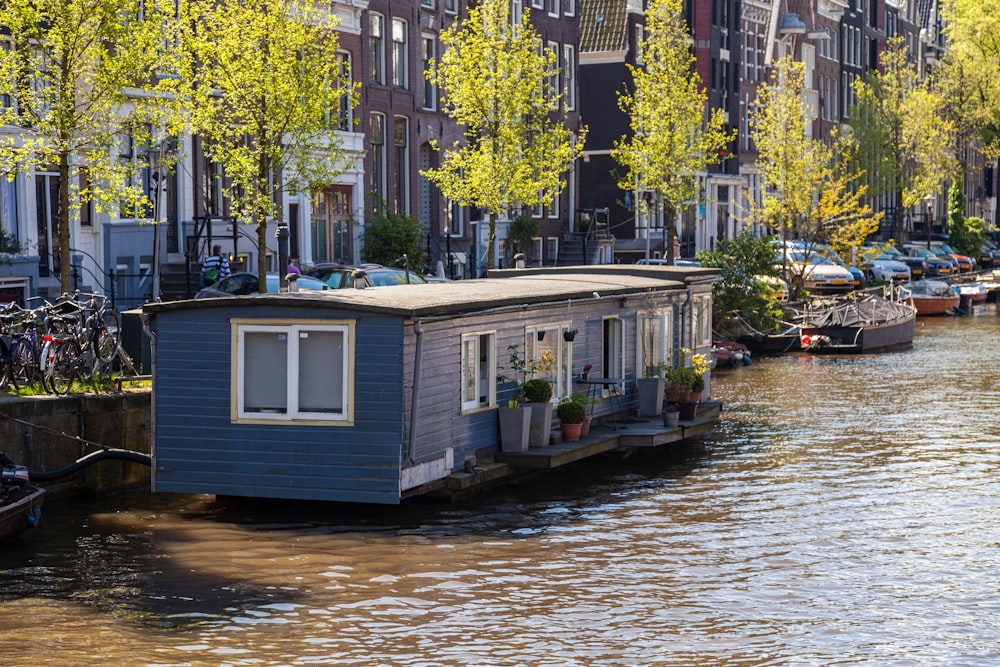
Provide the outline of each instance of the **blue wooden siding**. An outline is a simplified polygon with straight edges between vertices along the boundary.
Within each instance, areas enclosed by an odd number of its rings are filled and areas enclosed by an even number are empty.
[[[155,437],[154,450],[154,490],[161,491],[382,503],[398,503],[403,429],[402,419],[403,381],[402,326],[399,318],[366,314],[358,318],[355,331],[354,426],[232,423],[230,419],[230,318],[259,317],[289,319],[340,318],[335,311],[307,308],[270,308],[266,311],[254,308],[221,308],[163,312],[155,320],[157,365],[154,381]]]

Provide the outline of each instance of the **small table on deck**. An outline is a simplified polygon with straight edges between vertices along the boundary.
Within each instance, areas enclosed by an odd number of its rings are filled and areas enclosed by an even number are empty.
[[[596,396],[597,388],[608,389],[610,393],[610,402],[612,411],[613,427],[616,431],[620,424],[621,429],[627,428],[627,417],[623,403],[623,393],[617,392],[617,387],[624,384],[625,378],[588,377],[587,379],[580,378],[577,383],[588,385],[587,396],[592,414],[594,404],[593,400]]]

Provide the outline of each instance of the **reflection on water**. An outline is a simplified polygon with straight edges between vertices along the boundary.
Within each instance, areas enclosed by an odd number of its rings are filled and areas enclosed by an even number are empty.
[[[456,507],[424,503],[395,508],[237,502],[198,497],[131,494],[74,504],[50,502],[42,527],[0,552],[0,626],[5,646],[19,647],[22,664],[256,665],[993,665],[1000,664],[999,528],[1000,430],[996,423],[999,318],[985,316],[922,322],[914,349],[875,357],[778,357],[718,375],[714,390],[728,406],[716,433],[691,447],[583,463]]]

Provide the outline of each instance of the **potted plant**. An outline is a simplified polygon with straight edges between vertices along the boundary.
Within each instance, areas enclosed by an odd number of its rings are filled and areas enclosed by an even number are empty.
[[[668,400],[664,405],[663,418],[663,424],[665,428],[675,428],[678,426],[679,416],[679,405],[677,402]]]
[[[529,405],[531,412],[531,421],[529,437],[529,447],[543,447],[548,445],[552,426],[552,419],[553,407],[550,401],[552,394],[552,388],[548,381],[538,378],[534,378],[523,383],[521,388],[524,399]]]
[[[559,418],[563,441],[568,442],[578,441],[581,436],[582,424],[586,415],[586,406],[572,395],[561,400],[556,407],[556,411]]]
[[[563,337],[565,341],[570,342],[574,340],[578,332],[578,329],[569,329],[563,332]]]
[[[644,377],[637,380],[637,390],[639,402],[639,415],[643,417],[654,417],[660,414],[664,395],[665,380],[663,374],[664,368],[662,363],[654,366],[648,366]]]
[[[527,451],[529,444],[531,409],[522,404],[527,364],[519,355],[517,345],[513,344],[507,347],[510,354],[510,365],[516,377],[510,378],[501,374],[497,375],[497,384],[515,383],[516,392],[515,397],[508,400],[507,405],[498,407],[498,415],[500,435],[500,444],[502,452],[514,453]]]

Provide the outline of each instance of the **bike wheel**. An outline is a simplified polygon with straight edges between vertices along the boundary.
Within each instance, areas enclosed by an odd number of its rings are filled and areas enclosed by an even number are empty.
[[[38,362],[33,353],[31,342],[27,339],[21,338],[16,341],[12,354],[11,365],[11,381],[15,388],[27,387],[38,378]]]
[[[121,334],[120,325],[120,319],[118,313],[114,310],[109,308],[102,311],[101,316],[101,320],[98,324],[100,328],[97,337],[96,344],[96,348],[99,359],[103,362],[109,362],[113,361],[119,347]]]
[[[78,370],[77,366],[81,355],[81,351],[79,345],[75,339],[69,338],[54,347],[54,352],[49,359],[50,363],[47,367],[47,372],[49,387],[54,394],[63,395],[67,393],[76,378]]]

